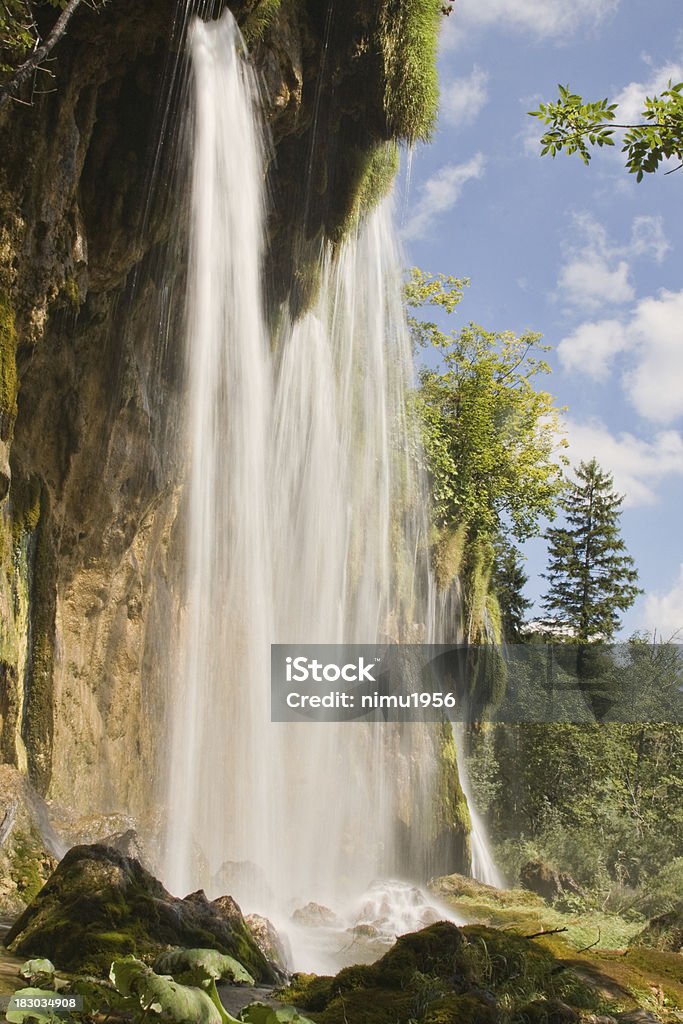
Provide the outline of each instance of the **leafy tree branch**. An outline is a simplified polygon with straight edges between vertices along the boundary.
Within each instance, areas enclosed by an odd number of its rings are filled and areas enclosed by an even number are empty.
[[[548,126],[541,139],[541,155],[549,154],[553,157],[563,150],[569,154],[578,153],[585,164],[590,163],[592,147],[615,146],[614,133],[618,130],[625,130],[621,152],[626,153],[626,166],[639,183],[648,174],[656,172],[664,159],[674,159],[680,162],[671,171],[683,168],[683,82],[675,84],[670,83],[660,95],[646,98],[639,123],[625,124],[616,122],[618,106],[607,98],[593,102],[585,102],[580,95],[572,93],[569,86],[559,86],[559,99],[555,102],[543,103],[529,114]]]

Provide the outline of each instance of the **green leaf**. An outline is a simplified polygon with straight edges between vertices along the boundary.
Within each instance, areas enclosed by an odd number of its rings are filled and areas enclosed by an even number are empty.
[[[155,963],[154,968],[157,973],[167,974],[186,982],[192,978],[191,983],[198,984],[206,980],[227,980],[236,984],[241,983],[254,986],[255,980],[236,959],[212,949],[187,949],[179,948],[162,954]]]
[[[6,1011],[6,1019],[9,1024],[29,1024],[29,1022],[37,1022],[37,1024],[56,1024],[61,1018],[51,1011],[31,1007],[14,1009]],[[39,999],[45,998],[55,999],[55,991],[29,987],[16,991],[13,995],[14,999],[28,998]]]
[[[46,987],[54,982],[55,968],[49,959],[41,958],[28,960],[23,964],[18,973],[21,978],[32,985],[40,987]]]
[[[223,1024],[234,1021],[227,1013],[221,1013],[208,994],[200,988],[181,985],[169,977],[157,975],[151,968],[135,958],[126,958],[112,963],[110,974],[111,981],[122,995],[135,997],[143,1010],[157,1014],[173,1024]]]

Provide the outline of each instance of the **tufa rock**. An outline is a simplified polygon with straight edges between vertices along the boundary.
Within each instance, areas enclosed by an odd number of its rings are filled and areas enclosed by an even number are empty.
[[[220,900],[210,902],[201,890],[181,900],[169,894],[160,882],[135,859],[126,857],[112,848],[97,844],[74,847],[68,852],[42,890],[8,932],[4,944],[14,953],[28,957],[37,955],[47,957],[60,969],[105,974],[114,958],[131,954],[150,961],[168,947],[211,948],[235,957],[259,981],[274,981],[274,972],[257,946],[236,905]]]

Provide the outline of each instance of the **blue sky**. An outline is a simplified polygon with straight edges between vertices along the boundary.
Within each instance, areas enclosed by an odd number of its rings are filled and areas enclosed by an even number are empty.
[[[644,593],[624,618],[623,636],[637,629],[658,630],[666,639],[683,626],[683,271],[683,171],[666,176],[661,171],[638,184],[626,171],[618,147],[597,154],[587,169],[577,157],[539,158],[539,123],[525,114],[542,100],[556,99],[558,81],[591,100],[609,96],[621,103],[620,117],[634,120],[645,96],[683,79],[683,11],[679,0],[458,0],[444,24],[440,63],[442,97],[439,124],[433,143],[414,152],[409,190],[402,203],[402,233],[408,261],[427,270],[472,278],[458,314],[461,324],[473,319],[489,330],[540,331],[551,346],[552,376],[543,382],[567,410],[568,455],[573,463],[595,456],[626,498],[622,522],[623,535],[637,564]],[[544,591],[545,546],[541,540],[527,544],[528,596],[536,601]]]

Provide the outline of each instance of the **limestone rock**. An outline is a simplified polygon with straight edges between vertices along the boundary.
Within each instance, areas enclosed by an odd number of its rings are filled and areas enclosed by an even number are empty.
[[[310,902],[303,907],[297,908],[292,914],[292,921],[299,925],[306,927],[341,927],[342,922],[336,914],[329,908],[314,902]]]
[[[270,920],[257,914],[248,914],[245,919],[254,940],[266,959],[285,972],[291,969],[293,963],[291,948],[286,936],[280,934]]]
[[[242,963],[258,981],[272,981],[273,971],[254,941],[242,917],[231,904],[208,900],[202,890],[183,899],[171,896],[159,881],[135,859],[126,857],[111,848],[96,844],[71,848],[43,889],[6,935],[5,943],[12,952],[25,956],[47,956],[58,968],[106,973],[113,958],[130,953],[149,960],[168,947],[213,948],[233,956]]]

